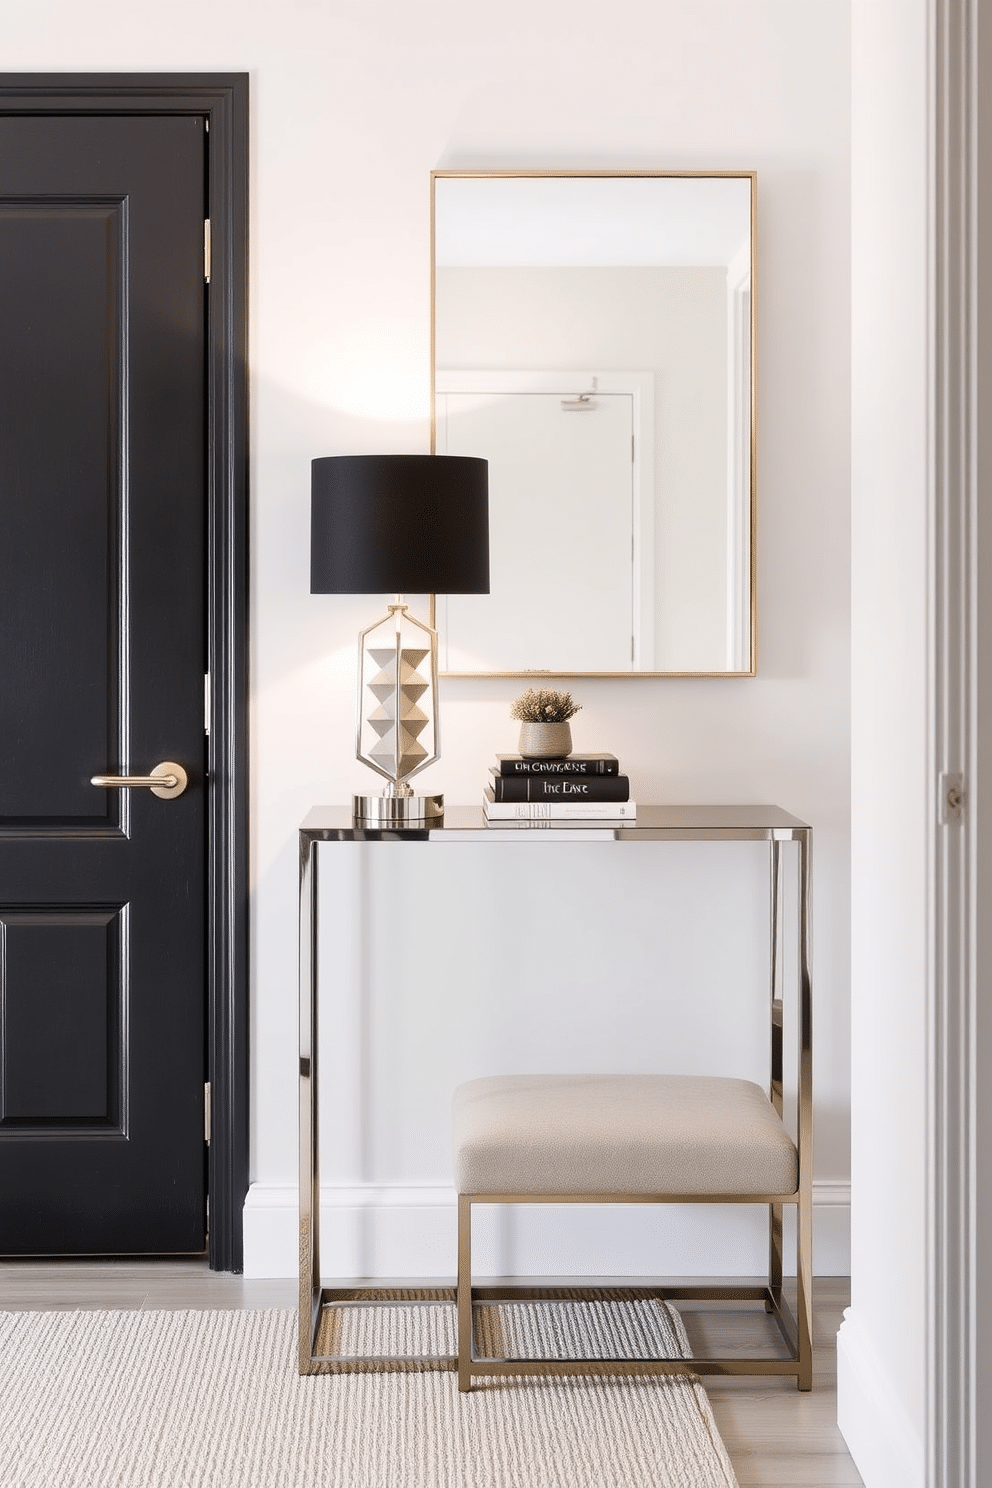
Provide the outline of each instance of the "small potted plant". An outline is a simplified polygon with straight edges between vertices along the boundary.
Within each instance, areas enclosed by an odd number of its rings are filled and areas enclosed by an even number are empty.
[[[569,720],[581,708],[567,691],[528,688],[511,705],[511,717],[521,722],[518,750],[522,756],[532,758],[564,758],[571,752],[572,744]]]

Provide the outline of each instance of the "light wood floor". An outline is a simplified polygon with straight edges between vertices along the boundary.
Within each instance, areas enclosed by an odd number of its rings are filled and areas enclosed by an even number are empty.
[[[801,1394],[790,1380],[708,1378],[704,1383],[741,1488],[859,1488],[862,1482],[836,1426],[836,1335],[850,1294],[847,1279],[817,1278],[814,1289],[814,1389]],[[204,1259],[169,1261],[0,1261],[0,1310],[296,1308],[296,1280],[250,1280],[209,1270]]]
[[[769,1381],[758,1378],[708,1379],[703,1380],[722,1436],[742,1488],[861,1488],[862,1481],[836,1424],[836,1339],[844,1308],[850,1303],[850,1286],[848,1278],[816,1278],[814,1282],[814,1383],[812,1392],[799,1393],[793,1380]]]

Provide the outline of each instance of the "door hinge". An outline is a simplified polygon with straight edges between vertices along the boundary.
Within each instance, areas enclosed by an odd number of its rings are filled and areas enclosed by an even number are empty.
[[[210,219],[204,219],[204,277],[205,283],[209,284],[211,279],[211,224]]]
[[[204,1087],[204,1138],[206,1145],[210,1146],[211,1136],[211,1087],[210,1082],[205,1082]]]
[[[210,732],[211,700],[211,673],[204,673],[204,733],[209,736]]]
[[[966,802],[965,781],[963,773],[941,772],[938,781],[938,805],[940,825],[951,825],[963,823]]]

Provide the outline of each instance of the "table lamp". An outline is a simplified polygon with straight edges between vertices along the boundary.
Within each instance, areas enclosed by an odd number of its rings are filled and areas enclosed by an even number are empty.
[[[355,824],[420,827],[443,819],[443,794],[416,795],[408,781],[440,756],[437,687],[437,632],[410,613],[404,594],[489,593],[488,462],[482,458],[428,455],[323,456],[312,461],[311,524],[311,593],[393,593],[384,618],[360,632],[356,756],[388,781],[381,794],[353,796]]]

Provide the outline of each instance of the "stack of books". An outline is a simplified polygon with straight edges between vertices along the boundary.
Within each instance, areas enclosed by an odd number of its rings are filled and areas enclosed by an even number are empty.
[[[555,823],[591,823],[603,826],[622,825],[636,820],[636,805],[630,798],[630,777],[621,773],[616,755],[604,754],[573,754],[561,759],[537,759],[514,754],[498,754],[496,766],[490,768],[490,783],[484,791],[483,808],[487,824],[520,826]]]

